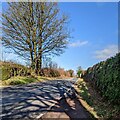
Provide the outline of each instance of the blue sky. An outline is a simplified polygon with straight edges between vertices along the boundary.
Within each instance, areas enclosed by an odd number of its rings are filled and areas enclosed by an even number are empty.
[[[54,58],[54,61],[57,61],[61,67],[63,67],[67,69],[71,68],[75,70],[78,66],[82,66],[83,70],[89,67],[102,60],[104,60],[109,57],[114,55],[117,51],[118,37],[118,12],[117,3],[82,3],[78,2],[74,3],[66,2],[68,3],[59,3],[60,5],[60,9],[64,12],[69,15],[70,19],[69,28],[73,29],[71,41],[69,46],[65,53],[59,57]]]
[[[71,36],[69,46],[68,44],[68,49],[65,50],[65,53],[58,57],[54,57],[53,60],[54,61],[61,67],[62,67],[66,69],[72,69],[76,70],[78,66],[82,66],[83,69],[86,69],[91,66],[97,63],[110,57],[115,55],[117,51],[118,37],[118,8],[117,3],[105,3],[99,2],[95,3],[89,2],[71,2],[73,3],[67,2],[62,2],[58,4],[62,13],[63,12],[66,13],[69,17],[69,23],[68,25],[72,32],[71,31]],[[11,55],[7,55],[7,59],[11,59]],[[14,56],[13,53],[12,56]]]

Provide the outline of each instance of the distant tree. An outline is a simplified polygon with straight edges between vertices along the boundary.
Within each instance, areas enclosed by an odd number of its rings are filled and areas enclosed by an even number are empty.
[[[73,77],[74,73],[74,70],[71,69],[69,70],[68,71],[70,75],[70,77]]]
[[[49,65],[49,68],[57,69],[58,67],[57,63],[56,63],[52,61],[50,61],[48,67]]]
[[[49,67],[49,63],[53,60],[51,58],[46,57],[42,59],[44,60],[43,61],[42,64],[43,62],[42,67],[44,68],[48,68]]]
[[[64,68],[60,68],[59,66],[58,70],[61,76],[65,76],[65,72]]]
[[[69,33],[66,27],[67,20],[67,16],[60,14],[59,9],[57,3],[53,2],[12,2],[8,3],[8,10],[2,13],[2,28],[3,32],[2,41],[4,46],[8,48],[10,48],[18,55],[26,59],[31,61],[31,68],[35,70],[36,73],[38,73],[42,66],[42,59],[49,56],[54,55],[59,55],[63,53],[66,46],[68,42],[67,39],[69,37]]]
[[[80,79],[82,71],[82,67],[80,65],[77,69],[77,75]]]

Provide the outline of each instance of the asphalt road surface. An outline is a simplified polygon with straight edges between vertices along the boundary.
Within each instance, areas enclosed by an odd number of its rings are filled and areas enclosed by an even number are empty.
[[[72,86],[75,82],[78,79],[71,79],[67,80],[55,80],[42,82],[30,84],[29,85],[17,86],[2,88],[2,112],[1,116],[3,120],[16,119],[23,119],[21,120],[28,119],[39,119],[45,112],[50,111],[50,109],[62,99],[70,98],[70,96],[72,100],[72,96],[75,100],[74,88]],[[63,102],[62,104],[64,104]],[[73,82],[70,82],[71,81]]]

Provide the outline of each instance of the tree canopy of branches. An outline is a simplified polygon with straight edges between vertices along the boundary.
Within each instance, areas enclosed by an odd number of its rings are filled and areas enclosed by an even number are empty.
[[[37,73],[41,70],[42,64],[42,59],[48,57],[55,55],[59,55],[63,53],[66,46],[68,42],[69,32],[66,25],[67,23],[68,17],[60,12],[59,7],[58,9],[58,4],[54,2],[10,2],[12,3],[8,3],[8,10],[3,13],[2,16],[2,28],[3,32],[2,41],[4,46],[13,50],[18,55],[22,57],[27,60],[31,60],[31,68]]]

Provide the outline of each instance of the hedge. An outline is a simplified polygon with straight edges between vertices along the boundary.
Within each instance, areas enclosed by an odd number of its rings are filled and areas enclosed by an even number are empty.
[[[82,75],[84,79],[90,82],[94,87],[98,89],[102,96],[104,97],[111,102],[115,104],[120,104],[120,53],[119,53],[114,57],[112,57],[95,65],[94,66],[89,68],[85,71],[84,75]]]
[[[27,76],[31,74],[30,71],[30,69],[22,65],[17,64],[10,62],[0,62],[1,66],[2,76],[2,80],[6,80],[12,77],[13,76],[18,76],[16,75],[23,76]]]

